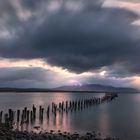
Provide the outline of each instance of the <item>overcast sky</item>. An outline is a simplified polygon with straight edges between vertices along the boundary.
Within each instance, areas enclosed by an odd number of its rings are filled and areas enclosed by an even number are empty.
[[[140,0],[1,0],[0,3],[0,87],[27,87],[48,88],[63,85],[80,85],[86,83],[95,83],[108,85],[140,88]]]

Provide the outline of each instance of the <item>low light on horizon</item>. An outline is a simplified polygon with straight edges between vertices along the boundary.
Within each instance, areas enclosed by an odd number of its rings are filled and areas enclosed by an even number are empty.
[[[106,72],[107,71],[104,71],[100,72],[101,77],[102,76],[105,76]]]

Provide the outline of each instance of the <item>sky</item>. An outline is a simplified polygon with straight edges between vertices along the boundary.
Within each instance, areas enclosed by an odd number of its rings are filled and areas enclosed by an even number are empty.
[[[51,88],[63,85],[81,85],[86,83],[89,84],[101,84],[119,87],[132,87],[140,89],[140,12],[140,0],[1,0],[0,3],[0,87],[37,88]]]

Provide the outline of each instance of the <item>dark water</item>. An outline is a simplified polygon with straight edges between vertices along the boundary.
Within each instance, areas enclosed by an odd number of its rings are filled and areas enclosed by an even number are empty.
[[[119,97],[112,101],[113,102],[106,103],[96,106],[77,112],[73,113],[63,114],[63,117],[58,115],[57,116],[55,120],[52,116],[48,122],[45,118],[43,124],[41,127],[46,130],[50,130],[50,129],[66,131],[84,133],[88,131],[95,131],[100,132],[104,136],[109,135],[121,138],[125,140],[140,140],[140,94],[119,94]],[[45,109],[52,102],[58,103],[59,102],[69,100],[74,100],[84,98],[88,98],[93,97],[102,96],[105,94],[79,93],[0,93],[0,110],[4,110],[5,112],[10,108],[15,109],[13,110],[22,109],[26,106],[30,109],[34,103],[37,106],[42,105]],[[39,125],[39,123],[37,120],[35,125]],[[30,126],[26,129],[31,129]]]

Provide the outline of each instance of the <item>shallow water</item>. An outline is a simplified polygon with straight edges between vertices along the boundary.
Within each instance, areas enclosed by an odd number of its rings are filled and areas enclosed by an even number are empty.
[[[68,114],[64,113],[63,116],[59,115],[56,116],[56,119],[52,116],[48,122],[44,113],[44,120],[42,125],[42,129],[49,130],[51,129],[56,130],[60,130],[64,131],[84,133],[88,131],[94,131],[99,132],[104,136],[109,135],[121,138],[125,140],[140,140],[140,132],[139,134],[140,128],[140,94],[125,94],[121,93],[123,94],[119,94],[119,97],[112,101],[108,103],[104,103],[81,111],[69,113]],[[104,96],[104,94],[86,93],[42,93],[39,92],[35,93],[0,93],[0,110],[2,110],[6,113],[9,108],[15,109],[13,110],[22,109],[26,106],[30,109],[31,109],[33,104],[34,104],[38,107],[41,105],[46,109],[48,105],[49,105],[53,102],[58,103],[62,101],[71,100],[84,99],[92,97],[100,97]],[[39,123],[38,118],[35,125],[39,125]],[[31,126],[26,127],[26,129],[31,129]]]

